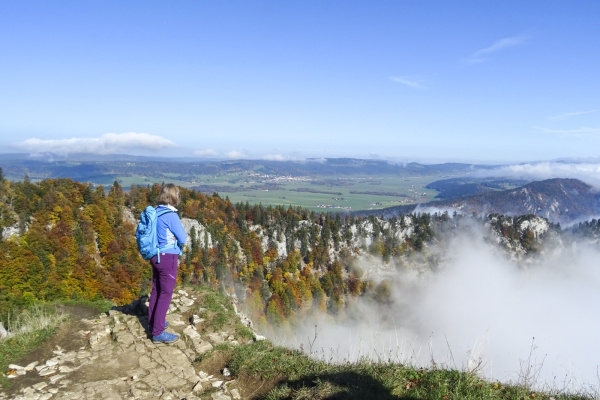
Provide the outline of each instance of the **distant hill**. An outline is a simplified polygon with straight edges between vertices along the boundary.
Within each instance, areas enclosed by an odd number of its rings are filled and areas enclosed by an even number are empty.
[[[417,176],[437,174],[467,174],[476,169],[490,169],[494,166],[457,163],[447,163],[430,165],[415,163],[396,163],[383,160],[372,160],[348,158],[333,158],[286,161],[250,160],[209,161],[190,158],[166,158],[123,155],[110,155],[76,154],[70,155],[42,154],[33,156],[26,154],[0,154],[0,165],[6,177],[13,180],[20,180],[27,174],[31,179],[70,178],[79,181],[88,181],[111,182],[118,176],[142,175],[164,180],[172,178],[175,173],[179,179],[186,180],[198,175],[216,175],[246,171],[269,175],[312,176],[317,175],[336,175],[340,176],[363,175],[382,175]]]
[[[433,182],[427,185],[426,188],[436,190],[441,192],[435,197],[441,199],[452,199],[484,193],[494,191],[498,191],[517,188],[529,183],[530,181],[520,179],[498,178],[478,178],[467,176],[463,177],[445,179]]]
[[[532,182],[516,189],[497,191],[489,191],[484,193],[452,199],[419,204],[418,208],[424,208],[431,207],[454,210],[464,213],[488,214],[495,213],[514,215],[535,214],[554,222],[567,223],[600,215],[600,195],[589,185],[576,179],[557,179]],[[417,206],[397,206],[376,211],[378,215],[383,215],[387,217],[417,210]],[[359,212],[359,216],[368,212]]]

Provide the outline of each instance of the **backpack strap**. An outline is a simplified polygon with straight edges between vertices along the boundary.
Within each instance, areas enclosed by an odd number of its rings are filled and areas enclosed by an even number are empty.
[[[159,212],[157,212],[157,218],[167,213],[172,212],[174,212],[170,209],[165,209],[167,210],[162,210]]]
[[[157,213],[157,218],[163,215],[174,211],[170,210],[172,209],[165,209],[167,210],[163,210]],[[161,249],[166,249],[167,247],[160,248],[160,246],[157,250],[157,264],[160,264],[160,255]],[[177,239],[175,242],[175,245],[177,245]]]

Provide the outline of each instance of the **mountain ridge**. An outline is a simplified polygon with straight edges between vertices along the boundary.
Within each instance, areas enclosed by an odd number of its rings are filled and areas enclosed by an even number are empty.
[[[501,191],[492,191],[458,198],[405,206],[397,206],[378,210],[375,214],[387,217],[421,210],[434,209],[457,211],[464,213],[488,214],[493,213],[512,215],[534,214],[546,218],[552,222],[569,223],[600,214],[600,194],[590,185],[579,180],[570,178],[554,178],[541,181],[534,181],[518,188]],[[358,212],[354,215],[366,215],[368,212]]]
[[[208,160],[189,158],[155,157],[120,155],[101,156],[90,154],[79,154],[68,156],[53,154],[41,154],[35,157],[24,153],[6,153],[0,155],[0,165],[6,176],[12,179],[22,179],[26,174],[33,179],[58,178],[67,177],[80,181],[88,181],[98,175],[114,176],[135,173],[150,176],[155,176],[168,173],[189,174],[214,174],[244,171],[252,171],[269,174],[300,176],[325,174],[354,175],[398,174],[403,175],[420,175],[446,173],[468,173],[475,169],[488,169],[494,166],[459,163],[426,164],[414,163],[400,163],[383,160],[348,158],[309,158],[302,160],[286,160],[282,161],[266,160]]]

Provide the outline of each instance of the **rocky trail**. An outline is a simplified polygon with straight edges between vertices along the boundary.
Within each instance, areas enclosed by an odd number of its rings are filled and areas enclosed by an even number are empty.
[[[127,306],[118,308],[94,317],[89,316],[72,320],[61,327],[51,340],[16,364],[10,365],[7,375],[13,379],[13,385],[4,393],[0,392],[0,399],[36,400],[59,399],[192,399],[236,400],[250,397],[251,393],[246,393],[238,380],[234,379],[225,367],[226,360],[203,360],[201,356],[220,344],[225,343],[235,346],[241,341],[259,340],[263,338],[255,334],[253,339],[236,335],[235,325],[230,322],[216,329],[209,322],[213,314],[202,307],[202,295],[191,290],[179,290],[174,294],[167,320],[170,325],[168,331],[180,334],[180,340],[173,344],[154,344],[147,332],[146,305],[138,300]],[[252,325],[243,315],[238,314],[234,304],[237,325],[241,321],[247,326]]]

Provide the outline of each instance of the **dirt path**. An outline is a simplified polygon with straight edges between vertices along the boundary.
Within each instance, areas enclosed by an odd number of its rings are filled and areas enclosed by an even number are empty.
[[[201,311],[198,295],[180,290],[174,297],[172,304],[173,311],[166,317],[170,324],[169,331],[179,334],[182,338],[173,345],[153,344],[146,332],[147,321],[140,309],[127,308],[126,312],[112,310],[106,314],[99,314],[95,310],[82,307],[65,307],[64,311],[72,316],[71,320],[60,326],[56,334],[39,348],[20,360],[19,365],[29,370],[24,375],[16,377],[11,388],[5,393],[0,393],[0,400],[11,399],[23,400],[72,399],[206,399],[223,400],[242,399],[245,394],[238,381],[221,374],[222,366],[197,362],[200,355],[212,349],[214,345],[225,342],[236,345],[238,340],[231,326],[220,332],[207,333],[189,322],[189,317]],[[143,308],[143,303],[135,306]]]
[[[58,327],[54,335],[40,346],[16,362],[17,365],[27,365],[33,362],[42,360],[46,360],[54,356],[53,351],[57,349],[57,346],[67,351],[76,351],[89,344],[84,337],[80,335],[73,335],[73,333],[86,329],[88,325],[81,319],[91,319],[98,316],[98,311],[94,308],[82,306],[69,306],[59,305],[57,308],[59,312],[69,315],[69,319]],[[6,392],[9,397],[16,396],[18,392],[24,388],[32,386],[40,381],[39,375],[27,374],[15,380],[12,385]]]

